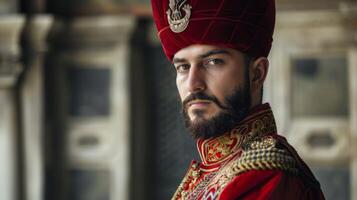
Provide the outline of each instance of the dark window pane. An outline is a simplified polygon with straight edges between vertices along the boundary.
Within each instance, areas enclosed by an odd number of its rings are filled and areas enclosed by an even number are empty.
[[[336,57],[334,58],[314,58],[294,59],[292,62],[292,85],[291,83],[292,89],[292,117],[323,116],[337,116],[348,117],[348,97],[347,64],[345,58],[341,57]]]
[[[332,147],[335,143],[336,142],[330,131],[331,130],[315,130],[311,132],[307,138],[307,143],[309,144],[311,148],[332,148]]]
[[[109,190],[110,186],[110,177],[108,171],[82,170],[70,170],[70,200],[109,200],[110,192]]]
[[[79,147],[84,148],[93,148],[97,147],[100,143],[100,141],[98,137],[90,135],[85,135],[87,136],[83,136],[78,139],[77,143]]]
[[[69,92],[70,90],[70,116],[84,116],[88,117],[97,116],[108,116],[110,111],[110,95],[109,91],[110,83],[110,69],[78,68],[69,68],[68,72],[68,76],[70,85]]]

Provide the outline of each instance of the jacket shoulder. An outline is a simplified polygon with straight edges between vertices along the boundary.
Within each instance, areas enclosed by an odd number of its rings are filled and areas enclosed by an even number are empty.
[[[247,141],[243,146],[242,153],[240,157],[236,161],[232,163],[231,170],[233,170],[234,174],[237,175],[247,171],[254,170],[280,170],[288,172],[294,174],[298,174],[298,168],[297,163],[295,159],[285,147],[281,143],[276,137],[270,136],[261,137],[253,138]]]
[[[241,155],[227,165],[226,172],[229,176],[229,177],[233,178],[243,173],[254,170],[277,170],[289,174],[293,176],[298,176],[308,185],[319,188],[320,186],[319,182],[316,179],[309,168],[299,156],[293,147],[288,144],[285,138],[276,134],[275,135],[257,136],[252,136],[247,138],[242,146]]]

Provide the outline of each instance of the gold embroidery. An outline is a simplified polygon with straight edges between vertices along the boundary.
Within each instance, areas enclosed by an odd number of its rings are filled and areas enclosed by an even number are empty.
[[[210,188],[215,187],[218,195],[221,191],[233,178],[241,173],[252,170],[277,169],[297,173],[297,169],[295,160],[286,150],[278,148],[278,141],[274,138],[268,135],[276,135],[276,127],[273,115],[270,108],[256,113],[249,116],[230,132],[220,137],[206,140],[198,140],[198,146],[199,152],[206,169],[200,168],[197,164],[192,166],[182,181],[172,199],[196,199],[202,196]]]
[[[222,160],[231,154],[235,148],[235,147],[238,143],[239,139],[239,135],[237,134],[231,134],[227,137],[228,136],[222,136],[211,142],[206,145],[208,145],[207,152],[207,159],[206,157],[207,162],[217,162],[218,160]]]
[[[217,138],[207,140],[202,142],[203,143],[199,146],[200,154],[204,164],[210,165],[212,164],[216,164],[220,162],[224,162],[233,152],[237,152],[243,145],[247,143],[254,138],[261,137],[268,134],[276,133],[276,127],[274,118],[272,113],[270,109],[259,113],[254,116],[249,118],[233,129],[231,132]]]
[[[172,198],[172,200],[185,199],[194,188],[195,185],[197,181],[200,177],[201,173],[200,169],[197,163],[193,163],[190,168],[186,175],[183,179],[178,188],[174,194]]]
[[[262,137],[264,138],[259,137],[252,140],[247,144],[245,145],[246,149],[242,153],[241,157],[229,168],[227,173],[233,175],[237,175],[244,172],[251,170],[283,170],[295,174],[297,173],[297,168],[295,159],[291,156],[287,150],[277,148],[277,140],[270,136]]]

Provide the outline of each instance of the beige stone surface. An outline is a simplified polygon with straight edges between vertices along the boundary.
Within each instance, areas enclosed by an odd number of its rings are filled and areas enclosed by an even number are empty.
[[[13,94],[10,89],[0,89],[0,156],[2,163],[0,166],[0,199],[7,200],[15,200],[16,196],[16,191],[15,187],[16,181],[16,147],[15,128],[14,103],[13,105],[14,99]]]
[[[270,56],[271,65],[266,90],[268,94],[266,99],[272,102],[272,106],[275,113],[279,132],[283,133],[300,154],[310,165],[319,166],[340,166],[344,163],[348,163],[351,175],[350,192],[351,199],[357,199],[357,194],[355,188],[357,188],[357,168],[356,161],[357,155],[356,150],[357,142],[356,138],[357,130],[357,94],[356,96],[357,86],[356,80],[357,74],[356,33],[357,33],[355,4],[339,4],[340,6],[330,9],[291,11],[280,11],[277,16],[277,23],[274,38],[273,49]],[[330,58],[335,56],[345,58],[347,62],[347,72],[348,96],[343,98],[348,98],[349,116],[324,116],[304,117],[294,118],[291,112],[292,101],[291,97],[292,91],[292,60],[298,58]],[[311,146],[308,142],[308,138],[321,134],[328,133],[333,141],[332,145],[325,147]],[[324,99],[323,95],[319,98],[315,98],[313,103],[317,103],[322,106],[329,99]],[[320,87],[328,90],[335,87]]]

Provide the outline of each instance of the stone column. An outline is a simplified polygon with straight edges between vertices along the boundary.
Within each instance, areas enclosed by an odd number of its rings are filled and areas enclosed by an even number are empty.
[[[65,189],[59,191],[66,194],[59,199],[99,199],[122,200],[128,199],[129,166],[130,162],[129,155],[129,114],[130,110],[128,77],[129,57],[129,43],[130,35],[134,22],[133,18],[126,16],[97,16],[95,17],[80,17],[67,20],[56,20],[50,38],[50,55],[46,74],[53,77],[47,77],[54,87],[48,90],[57,91],[52,98],[57,102],[52,104],[54,114],[52,131],[62,142],[55,147],[62,154],[63,158],[60,171],[65,177],[60,186]]]
[[[351,175],[351,184],[350,188],[351,194],[351,199],[357,199],[357,190],[356,192],[357,184],[357,123],[356,125],[357,119],[357,78],[356,80],[357,72],[357,40],[355,46],[351,49],[349,53],[350,59],[350,64],[353,66],[349,76],[351,84],[350,85],[351,96],[350,98],[352,102],[351,105],[351,150],[350,148],[351,156],[351,165],[350,163],[352,177]]]
[[[345,2],[340,4],[340,11],[344,17],[345,23],[345,27],[349,34],[350,41],[349,42],[348,56],[349,60],[348,64],[350,65],[349,76],[349,86],[350,98],[349,96],[350,104],[350,128],[351,136],[350,140],[351,144],[350,152],[351,156],[350,161],[350,166],[351,172],[350,183],[351,199],[357,199],[357,146],[357,84],[357,31],[357,3],[349,2]]]
[[[350,192],[351,190],[350,199],[357,199],[357,145],[357,83],[357,78],[356,80],[357,72],[357,3],[349,2],[340,3],[340,12],[344,18],[344,23],[346,31],[349,33],[348,54],[349,76],[349,89],[350,97],[349,95],[350,109],[350,134],[351,132],[350,141],[351,146],[350,151],[351,156],[350,159],[350,168],[351,172],[350,183]]]
[[[43,88],[43,78],[44,56],[47,49],[46,37],[52,21],[52,17],[43,15],[35,15],[28,18],[22,35],[23,57],[25,71],[19,84],[19,92],[21,111],[21,123],[23,139],[23,151],[25,167],[24,169],[24,182],[25,198],[28,200],[39,200],[43,199],[44,160],[43,143],[43,119],[44,104],[43,97],[44,93]]]
[[[14,88],[21,69],[19,62],[19,44],[18,46],[19,35],[23,22],[23,17],[15,15],[7,16],[0,16],[0,156],[1,160],[0,171],[0,199],[5,200],[13,200],[17,198],[16,194],[17,192],[17,184],[16,180],[17,166],[16,160],[17,156],[17,139],[16,137],[18,124],[16,124],[17,118],[15,106],[16,101]]]

